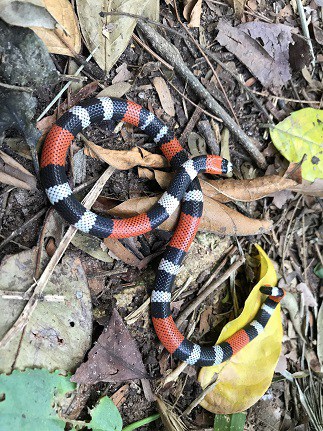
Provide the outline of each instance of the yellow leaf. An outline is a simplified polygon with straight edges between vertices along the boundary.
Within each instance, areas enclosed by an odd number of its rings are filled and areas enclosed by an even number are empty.
[[[294,112],[270,131],[271,139],[278,150],[283,154],[285,158],[291,162],[300,162],[305,154],[307,159],[302,163],[302,174],[303,178],[311,182],[318,178],[323,178],[323,111],[312,108],[307,108]]]
[[[59,23],[60,27],[55,30],[51,30],[43,27],[30,27],[43,41],[51,53],[59,54],[63,55],[74,56],[73,50],[78,54],[81,49],[81,38],[77,19],[71,3],[67,0],[43,0],[44,5],[48,11],[55,19]]]
[[[275,368],[281,351],[282,327],[280,316],[280,306],[278,305],[263,332],[229,360],[217,366],[201,368],[198,379],[203,389],[209,385],[214,373],[218,373],[217,386],[201,401],[201,406],[211,412],[219,414],[230,414],[243,411],[257,402],[270,386]],[[259,291],[260,287],[267,284],[273,286],[277,284],[277,277],[272,263],[261,247],[256,245],[259,254],[260,264],[260,280],[255,286],[247,299],[243,310],[240,316],[226,325],[223,329],[217,343],[221,343],[247,324],[253,320],[265,298]]]

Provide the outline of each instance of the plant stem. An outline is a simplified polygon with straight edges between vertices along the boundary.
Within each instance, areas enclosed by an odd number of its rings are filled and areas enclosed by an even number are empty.
[[[160,414],[158,413],[155,414],[150,416],[146,418],[135,422],[126,426],[122,431],[132,431],[138,428],[156,420],[159,418],[160,418]]]

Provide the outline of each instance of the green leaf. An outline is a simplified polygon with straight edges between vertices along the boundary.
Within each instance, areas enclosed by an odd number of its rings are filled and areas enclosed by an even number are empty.
[[[122,420],[119,412],[117,408],[110,398],[105,397],[100,399],[99,403],[96,406],[91,412],[92,421],[86,426],[94,431],[122,431]]]
[[[68,377],[60,375],[58,371],[51,373],[43,369],[28,370],[24,372],[15,371],[10,375],[0,375],[0,392],[2,401],[0,403],[1,431],[8,431],[17,430],[32,431],[39,429],[49,431],[55,431],[64,430],[66,423],[63,419],[59,417],[58,413],[64,402],[66,393],[75,389],[76,385],[70,382]]]
[[[16,370],[10,375],[0,374],[0,431],[7,431],[19,430],[28,431],[42,430],[47,431],[59,431],[64,430],[66,425],[69,421],[60,416],[60,412],[65,410],[72,400],[66,396],[75,389],[77,385],[71,382],[69,376],[63,376],[57,371],[51,374],[48,370],[42,369],[28,369],[24,373]],[[94,431],[121,431],[122,427],[122,420],[117,408],[113,403],[110,398],[104,396],[90,412],[92,419],[89,424],[77,421],[73,421],[73,430],[77,430],[86,426]]]
[[[246,414],[244,413],[234,413],[236,414],[228,415],[215,415],[214,424],[214,431],[243,431],[246,419]]]
[[[300,162],[306,153],[306,159],[302,164],[302,174],[303,178],[309,181],[313,181],[317,178],[323,178],[323,111],[312,108],[307,108],[294,112],[270,131],[271,138],[274,144],[284,157],[291,162]]]
[[[321,262],[317,264],[314,269],[314,273],[318,278],[323,279],[323,265]]]

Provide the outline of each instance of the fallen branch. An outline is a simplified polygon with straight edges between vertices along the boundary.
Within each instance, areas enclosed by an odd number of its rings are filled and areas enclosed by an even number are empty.
[[[200,99],[203,104],[222,119],[228,128],[239,140],[246,150],[256,162],[259,167],[264,168],[266,167],[265,157],[261,153],[256,146],[239,126],[233,121],[231,116],[221,107],[194,75],[184,62],[178,50],[155,30],[150,26],[141,21],[138,21],[137,26],[145,35],[153,47],[166,61],[172,65],[178,74],[189,86],[192,90]]]

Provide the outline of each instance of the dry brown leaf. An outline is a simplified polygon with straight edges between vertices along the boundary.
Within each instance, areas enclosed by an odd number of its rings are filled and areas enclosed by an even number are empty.
[[[255,235],[269,230],[272,225],[272,221],[253,219],[246,217],[234,210],[206,196],[204,197],[204,207],[202,219],[199,228],[200,231],[206,231],[224,235],[236,235],[240,236],[247,235]],[[157,202],[159,197],[144,197],[131,199],[107,211],[110,215],[124,218],[134,216],[147,211]],[[159,228],[170,231],[175,229],[179,217],[180,209],[178,208],[165,222],[161,224]]]
[[[98,93],[97,97],[115,97],[120,98],[124,96],[130,89],[131,88],[131,84],[127,82],[119,82],[117,83],[109,86],[105,88],[100,92]]]
[[[50,29],[54,29],[56,25],[56,21],[46,9],[42,0],[17,1],[13,0],[0,0],[0,18],[9,24],[14,26],[27,27],[35,26],[42,27]]]
[[[92,0],[76,0],[78,15],[83,36],[88,50],[92,52],[97,47],[94,58],[98,65],[106,72],[110,70],[128,45],[137,21],[135,18],[123,15],[123,13],[130,13],[147,17],[151,19],[156,19],[156,15],[159,16],[159,0],[106,0],[102,1]],[[104,15],[104,12],[120,12],[120,15]]]
[[[239,19],[241,19],[243,15],[244,11],[245,3],[246,5],[246,0],[233,0],[233,4],[235,12],[236,17]]]
[[[86,98],[92,94],[96,90],[98,86],[98,81],[94,81],[86,85],[77,92],[77,93],[70,96],[69,99],[66,99],[55,109],[54,114],[45,117],[41,120],[37,122],[37,128],[44,133],[46,133],[56,121],[58,117],[65,113],[69,109],[71,108],[82,100]]]
[[[126,401],[130,386],[129,384],[125,384],[120,388],[110,397],[113,402],[118,408]]]
[[[103,161],[120,170],[127,170],[137,166],[146,166],[158,168],[164,168],[168,166],[168,163],[165,157],[161,155],[151,153],[144,149],[137,147],[135,147],[130,150],[113,150],[105,149],[97,145],[90,141],[86,141],[86,147],[84,153],[89,156]]]
[[[267,175],[269,176],[259,177],[253,179],[237,180],[233,179],[217,180],[210,180],[200,179],[201,187],[204,195],[223,203],[238,200],[236,201],[251,202],[260,199],[273,193],[287,189],[293,190],[297,185],[296,181],[275,175]],[[150,170],[146,168],[138,168],[139,177],[143,178],[147,178],[151,180],[155,179],[162,189],[166,189],[168,188],[173,177],[172,173],[155,170]]]
[[[141,263],[140,259],[138,258],[128,249],[118,240],[114,239],[108,237],[104,239],[104,243],[109,250],[119,259],[121,260],[127,264],[132,266],[139,267]]]
[[[68,0],[43,0],[44,5],[48,11],[55,19],[61,27],[54,30],[52,30],[40,27],[30,27],[43,41],[51,53],[59,54],[63,55],[74,56],[74,52],[78,54],[81,49],[81,37],[77,18],[71,4]],[[66,44],[62,42],[66,40]]]
[[[161,77],[155,77],[153,80],[153,85],[154,85],[159,97],[162,107],[167,114],[173,117],[175,116],[175,112],[174,103],[173,99],[167,84],[165,80]]]
[[[293,186],[290,187],[289,190],[304,194],[305,195],[314,196],[323,198],[323,179],[315,179],[315,181],[311,183],[310,181],[304,180],[303,179],[302,184],[297,185]]]
[[[185,18],[188,22],[188,26],[192,28],[196,27],[200,27],[200,21],[202,9],[202,0],[184,0],[184,5],[183,14]]]
[[[31,190],[36,189],[36,178],[27,170],[20,164],[7,154],[0,150],[0,182],[6,184],[11,185],[15,187],[22,188],[27,190]]]

